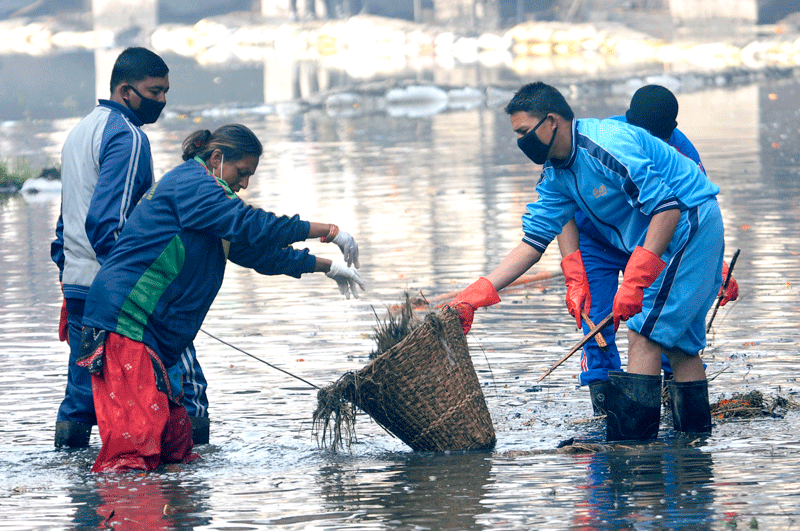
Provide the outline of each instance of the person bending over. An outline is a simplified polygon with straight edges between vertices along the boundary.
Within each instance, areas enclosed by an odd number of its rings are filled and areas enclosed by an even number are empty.
[[[591,295],[591,308],[587,315],[593,323],[599,322],[612,311],[613,300],[618,288],[619,275],[625,271],[630,255],[616,248],[580,209],[574,217],[579,233],[579,252],[565,258],[561,264],[568,289],[567,304],[571,314],[580,315],[572,301],[573,297],[581,298],[582,272],[585,268]],[[705,172],[699,154],[693,144],[677,127],[678,102],[671,90],[659,85],[646,85],[636,91],[625,114],[610,117],[642,128],[659,138],[693,161]],[[604,404],[609,370],[620,370],[621,362],[615,339],[615,331],[609,327],[600,332],[608,345],[602,349],[593,338],[582,348],[580,384],[589,386],[594,415],[605,415]],[[722,293],[721,306],[738,297],[738,285],[731,276],[727,289]],[[662,354],[662,368],[666,381],[672,377],[672,370],[666,356]],[[578,318],[578,326],[582,326],[584,333],[588,333],[591,327],[586,321]],[[722,278],[727,276],[727,264],[723,261]]]
[[[305,273],[322,272],[335,281],[343,295],[357,297],[364,284],[354,266],[359,266],[358,247],[353,237],[332,224],[304,221],[298,216],[280,216],[246,204],[235,193],[247,187],[262,154],[262,144],[246,126],[231,123],[212,132],[203,129],[190,135],[183,143],[183,163],[167,173],[142,198],[93,281],[86,299],[80,365],[90,371],[102,448],[91,470],[97,472],[133,469],[152,470],[161,463],[187,462],[193,458],[191,428],[183,403],[180,364],[181,353],[193,341],[220,287],[228,261],[267,275],[285,275],[298,278]],[[346,261],[337,262],[311,255],[307,249],[294,249],[291,244],[313,238],[337,244]]]
[[[675,377],[669,382],[675,430],[682,432],[710,433],[711,424],[706,373],[699,352],[706,346],[705,317],[722,283],[720,273],[724,248],[722,217],[716,200],[719,188],[711,182],[698,165],[643,129],[617,120],[577,119],[558,89],[538,81],[521,87],[506,107],[519,147],[534,163],[543,165],[537,201],[526,205],[522,242],[503,259],[494,271],[470,285],[449,303],[459,311],[465,334],[470,330],[475,309],[501,302],[497,293],[539,261],[549,243],[561,233],[559,245],[563,259],[579,251],[579,235],[572,217],[581,209],[615,248],[630,255],[621,285],[613,300],[614,327],[627,320],[629,345],[627,371],[610,371],[607,401],[607,440],[652,439],[658,435],[661,400],[661,354],[666,353]],[[575,307],[589,309],[590,292],[584,271],[582,297]]]

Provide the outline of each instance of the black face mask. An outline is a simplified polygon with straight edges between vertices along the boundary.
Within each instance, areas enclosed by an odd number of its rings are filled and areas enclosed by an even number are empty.
[[[549,152],[554,142],[558,126],[554,130],[550,142],[547,144],[543,143],[535,134],[536,129],[547,119],[546,115],[534,128],[517,140],[518,146],[523,152],[527,156],[536,164],[541,165],[545,163],[548,157]]]
[[[135,110],[131,108],[131,111],[145,124],[155,123],[159,117],[167,102],[161,102],[145,97],[141,94],[131,85],[130,87],[133,91],[141,100],[139,109]],[[126,100],[126,103],[130,109],[130,105]]]

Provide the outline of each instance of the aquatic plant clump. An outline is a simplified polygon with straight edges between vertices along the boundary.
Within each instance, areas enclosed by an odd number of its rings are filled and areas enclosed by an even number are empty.
[[[54,166],[42,168],[37,176],[35,170],[24,158],[13,162],[0,160],[0,194],[14,194],[18,192],[24,192],[37,193],[42,184],[46,187],[53,187],[49,183],[57,183],[55,186],[60,190],[61,169],[60,166]],[[32,187],[26,190],[27,186],[38,181],[38,185]]]
[[[800,410],[800,404],[789,399],[778,396],[772,399],[766,399],[760,391],[751,391],[750,393],[744,394],[734,394],[730,399],[722,399],[717,404],[712,404],[711,409],[712,416],[718,419],[739,418],[750,418],[762,416],[781,416],[781,410]]]
[[[800,410],[800,404],[787,398],[778,396],[773,399],[766,399],[760,391],[755,390],[745,394],[734,394],[731,398],[723,399],[716,403],[711,405],[711,416],[719,420],[737,418],[772,417],[782,417],[782,411],[793,410]]]
[[[16,192],[22,185],[26,181],[34,177],[35,172],[31,166],[23,161],[14,163],[4,160],[0,160],[0,191],[12,191]]]
[[[355,406],[369,414],[376,423],[417,451],[471,450],[492,448],[496,440],[491,418],[470,357],[457,312],[447,307],[416,322],[410,312],[408,297],[400,315],[378,324],[377,336],[387,335],[389,340],[396,339],[397,325],[407,324],[408,334],[359,371],[346,373],[337,382],[319,390],[317,407],[313,415],[314,430],[321,444],[330,444],[334,450],[354,441]]]
[[[321,444],[336,449],[351,445],[356,439],[355,425],[356,417],[356,407],[354,403],[358,394],[356,372],[347,372],[335,383],[319,390],[317,407],[312,416],[315,435]],[[402,341],[421,321],[414,316],[412,302],[408,293],[405,293],[405,303],[397,307],[388,309],[388,317],[382,321],[374,310],[377,323],[372,337],[376,344],[376,348],[368,357],[374,359]]]
[[[421,323],[420,319],[415,316],[413,310],[415,303],[406,292],[404,303],[394,310],[389,308],[388,316],[385,320],[381,321],[375,312],[377,324],[374,330],[373,338],[376,344],[376,350],[370,353],[370,359],[374,359],[381,354],[389,350],[390,348],[399,343]]]
[[[336,383],[323,388],[318,391],[318,403],[312,417],[313,429],[319,443],[323,446],[328,446],[335,450],[345,446],[349,447],[356,439],[355,425],[356,417],[356,406],[348,397],[355,396],[357,381],[354,372],[348,372],[339,379]]]

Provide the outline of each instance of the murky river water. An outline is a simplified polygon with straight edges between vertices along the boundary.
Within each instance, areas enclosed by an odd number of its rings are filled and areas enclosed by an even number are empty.
[[[416,454],[362,414],[356,425],[358,440],[347,452],[319,448],[310,428],[316,390],[201,333],[195,341],[210,384],[211,444],[200,448],[201,462],[147,474],[95,475],[88,472],[101,444],[95,428],[89,450],[54,451],[53,424],[65,384],[67,347],[56,339],[60,293],[49,250],[60,202],[57,194],[0,198],[0,529],[144,528],[217,529],[800,529],[800,413],[738,421],[717,421],[711,438],[691,444],[673,437],[669,415],[664,416],[659,441],[653,445],[571,454],[555,451],[565,438],[602,442],[603,426],[592,421],[588,390],[577,386],[577,354],[534,389],[537,378],[581,338],[563,306],[564,288],[560,279],[507,291],[498,306],[479,312],[468,342],[498,436],[493,452],[466,454]],[[203,330],[320,387],[367,363],[376,319],[409,290],[437,301],[492,269],[521,238],[520,215],[532,198],[539,171],[518,151],[502,106],[481,104],[417,117],[383,111],[369,113],[260,108],[221,114],[212,96],[179,113],[180,89],[175,88],[170,114],[148,129],[159,176],[179,162],[181,140],[192,131],[238,120],[252,128],[265,144],[265,154],[245,196],[248,202],[279,213],[298,213],[308,220],[337,223],[357,237],[367,291],[359,300],[343,300],[333,282],[319,274],[299,279],[265,277],[231,265]],[[720,185],[728,257],[741,248],[735,271],[741,299],[719,310],[706,352],[712,401],[750,390],[798,400],[800,248],[798,81],[789,78],[703,90],[679,90],[679,127],[694,141],[713,180]],[[56,160],[65,135],[91,103],[70,117],[0,124],[1,153]],[[602,116],[624,112],[630,93],[584,100],[568,96],[579,116]],[[531,271],[559,271],[556,247]],[[336,258],[335,248],[308,241],[315,254]],[[174,87],[187,73],[172,69]]]

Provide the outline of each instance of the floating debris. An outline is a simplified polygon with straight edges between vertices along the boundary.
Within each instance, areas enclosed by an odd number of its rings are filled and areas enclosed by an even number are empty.
[[[788,410],[800,410],[800,404],[789,399],[779,396],[767,400],[760,391],[755,390],[745,394],[735,394],[730,398],[721,400],[715,404],[711,404],[711,416],[718,420],[737,418],[772,417],[782,417],[784,412]]]
[[[613,449],[613,445],[585,442],[574,442],[570,444],[557,447],[557,452],[570,455],[575,454],[592,454],[610,450]]]
[[[603,452],[624,451],[651,449],[658,449],[666,447],[665,443],[658,441],[654,441],[633,445],[621,443],[599,443],[588,441],[582,441],[571,438],[559,443],[555,449],[517,450],[512,450],[499,453],[498,455],[511,458],[553,454],[579,455],[594,454]]]
[[[439,87],[428,85],[418,85],[401,88],[390,89],[385,96],[387,113],[391,116],[421,117],[435,115],[446,109],[448,104],[448,93]]]

